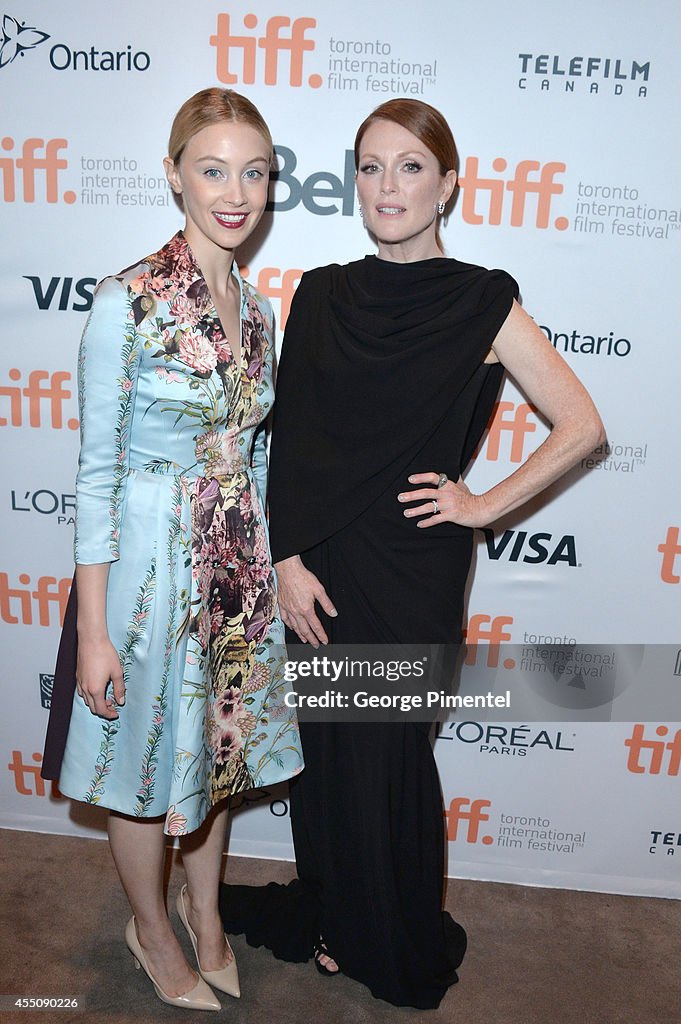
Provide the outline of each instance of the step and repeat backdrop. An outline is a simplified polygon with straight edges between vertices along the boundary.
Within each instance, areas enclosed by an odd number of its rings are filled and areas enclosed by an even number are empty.
[[[534,0],[408,4],[375,0],[368,18],[366,3],[294,0],[250,2],[151,0],[142,5],[7,0],[2,8],[0,190],[2,196],[0,426],[2,438],[0,600],[2,715],[0,726],[0,827],[103,837],[102,809],[73,806],[39,776],[56,647],[71,578],[75,471],[78,446],[76,352],[97,280],[158,249],[183,223],[161,169],[171,120],[182,101],[200,88],[220,84],[242,91],[258,105],[271,126],[280,164],[270,214],[241,261],[249,278],[273,303],[281,335],[299,277],[310,266],[359,258],[374,250],[358,216],[351,149],[356,127],[372,108],[389,97],[414,96],[441,108],[452,125],[461,156],[459,197],[443,233],[448,256],[508,271],[519,281],[525,307],[591,391],[601,411],[610,440],[540,499],[479,535],[468,607],[468,637],[483,660],[500,640],[522,645],[595,645],[606,654],[618,644],[666,644],[669,683],[681,687],[681,495],[678,464],[681,193],[678,186],[681,12],[672,0],[543,6]],[[465,715],[445,724],[435,744],[446,808],[450,876],[638,894],[681,896],[681,724],[643,714],[628,722],[484,722]],[[546,437],[546,425],[508,380],[468,480],[473,489],[486,487],[518,466]],[[234,814],[230,848],[236,854],[292,859],[286,789],[248,794]],[[587,689],[603,664],[583,661],[578,684]]]

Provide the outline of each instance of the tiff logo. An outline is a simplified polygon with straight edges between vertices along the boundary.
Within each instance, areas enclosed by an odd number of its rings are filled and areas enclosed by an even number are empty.
[[[675,570],[677,557],[681,555],[680,532],[679,527],[674,526],[670,526],[667,531],[665,541],[658,546],[657,551],[663,555],[661,565],[660,574],[662,581],[669,584],[677,584],[681,581],[681,577]]]
[[[278,325],[280,329],[284,328],[288,317],[293,296],[303,273],[301,269],[288,269],[284,271],[275,267],[263,267],[259,272],[255,286],[257,290],[271,300],[280,299],[280,315],[278,321]],[[250,269],[247,265],[239,269],[243,277],[248,277]]]
[[[219,81],[228,85],[256,83],[258,49],[264,51],[263,81],[265,85],[279,85],[279,61],[282,50],[289,53],[289,86],[300,87],[303,83],[303,66],[305,53],[315,50],[315,41],[306,36],[307,31],[316,28],[316,19],[303,17],[292,20],[285,16],[273,16],[267,20],[264,35],[246,34],[232,34],[231,19],[229,13],[220,13],[217,17],[217,32],[210,37],[210,44],[216,48],[216,74]],[[243,16],[243,27],[251,32],[258,27],[258,17],[251,13]],[[311,74],[307,80],[309,86],[317,90],[324,82],[320,74]],[[234,51],[241,53],[240,74],[235,71],[231,61]],[[282,31],[291,29],[286,35]]]
[[[14,776],[15,790],[21,795],[42,797],[46,796],[46,785],[40,774],[40,766],[42,762],[42,754],[33,752],[31,759],[35,764],[24,763],[21,751],[13,750],[11,756],[11,760],[7,767]],[[59,790],[56,782],[52,781],[50,785],[50,795],[56,799],[61,799],[62,795]]]
[[[487,667],[498,667],[500,643],[511,641],[513,635],[504,627],[513,625],[514,617],[501,615],[493,617],[487,614],[476,614],[470,616],[466,627],[463,631],[467,647],[465,661],[465,665],[475,665],[477,661],[478,648],[481,643],[489,643],[487,661]],[[504,667],[511,668],[516,664],[511,658],[504,662]]]
[[[489,820],[489,815],[485,809],[491,807],[491,801],[481,799],[473,800],[463,797],[458,797],[451,800],[448,810],[444,810],[447,823],[447,835],[448,841],[453,842],[457,840],[459,823],[463,821],[466,825],[466,832],[465,841],[470,844],[478,843],[481,823]],[[494,841],[492,835],[483,835],[480,841],[485,845],[491,845]]]
[[[525,440],[528,434],[536,433],[537,421],[530,418],[538,412],[535,407],[527,403],[520,403],[516,406],[513,402],[504,400],[496,403],[488,426],[486,438],[483,443],[488,461],[497,461],[500,456],[502,435],[510,434],[510,442],[509,461],[515,463],[521,462],[525,453]]]
[[[624,745],[629,748],[627,763],[627,769],[631,772],[637,774],[647,773],[657,775],[661,774],[664,766],[665,752],[669,754],[667,759],[666,772],[667,776],[678,776],[681,769],[681,729],[677,730],[673,739],[667,742],[662,739],[645,739],[645,724],[638,723],[633,726],[632,736],[624,741]],[[669,733],[669,726],[661,725],[654,730],[658,737],[666,737]],[[641,763],[643,751],[649,752],[645,759],[647,766]]]
[[[19,586],[10,586],[9,574],[0,571],[0,617],[5,623],[30,625],[34,625],[34,610],[37,610],[39,626],[51,626],[51,609],[56,606],[59,624],[63,626],[63,621],[72,581],[70,577],[59,579],[48,576],[41,576],[38,580],[35,589],[31,590],[31,577],[23,572],[18,578]]]
[[[0,426],[22,427],[24,423],[24,413],[28,411],[28,426],[38,428],[48,425],[55,429],[62,429],[64,425],[63,412],[63,403],[72,397],[71,391],[63,389],[63,384],[71,380],[71,373],[60,371],[51,374],[45,370],[34,370],[29,373],[27,386],[23,387],[15,386],[22,378],[20,369],[12,368],[9,372],[9,378],[15,385],[0,385],[0,398],[8,398],[10,419],[0,415]],[[69,430],[77,430],[80,426],[77,418],[69,418],[66,424]],[[44,402],[49,405],[49,424],[44,424],[42,412]]]
[[[58,156],[59,152],[68,146],[67,140],[62,138],[46,140],[32,136],[23,142],[21,157],[0,156],[0,171],[2,175],[3,200],[8,203],[15,202],[17,197],[16,186],[17,171],[21,172],[21,199],[27,203],[34,203],[36,199],[36,172],[40,172],[44,177],[44,198],[47,203],[59,203],[59,172],[68,169],[68,161]],[[3,137],[0,143],[1,148],[7,153],[12,152],[15,146],[15,140],[10,137]],[[75,192],[66,190],[61,197],[66,204],[73,204],[77,197]],[[44,155],[40,156],[36,152],[44,148]]]
[[[555,180],[556,176],[565,172],[567,166],[561,162],[550,162],[543,165],[537,161],[523,160],[517,164],[513,177],[509,179],[479,176],[479,157],[471,156],[466,159],[463,176],[457,180],[462,193],[461,212],[464,221],[472,225],[488,224],[496,227],[502,223],[506,192],[512,193],[509,223],[513,227],[524,226],[527,212],[527,199],[530,194],[536,196],[536,209],[534,227],[548,229],[553,197],[563,193],[565,186]],[[493,170],[502,174],[509,166],[504,158],[496,158],[492,164]],[[570,224],[566,217],[559,215],[552,224],[557,230],[564,231]],[[484,215],[480,212],[477,201],[480,193],[485,193],[488,198]]]

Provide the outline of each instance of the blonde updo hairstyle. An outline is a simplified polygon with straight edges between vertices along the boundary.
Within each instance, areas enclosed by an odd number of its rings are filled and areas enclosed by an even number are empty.
[[[275,168],[275,157],[271,133],[264,119],[255,105],[244,96],[232,90],[211,87],[200,91],[191,97],[180,107],[173,121],[168,146],[168,157],[177,165],[189,140],[200,131],[209,126],[220,123],[241,123],[249,125],[259,133],[267,144],[270,155],[270,170]]]

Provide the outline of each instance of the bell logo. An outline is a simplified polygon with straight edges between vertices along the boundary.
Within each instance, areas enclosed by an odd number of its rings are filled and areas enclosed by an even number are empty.
[[[220,13],[217,17],[217,31],[210,38],[210,44],[216,48],[216,74],[219,81],[228,85],[243,84],[256,84],[257,50],[264,50],[264,84],[269,86],[279,84],[279,56],[282,51],[289,51],[289,86],[300,87],[303,83],[303,66],[305,53],[315,50],[315,41],[306,36],[307,31],[316,28],[316,19],[303,17],[292,20],[285,16],[273,16],[267,20],[263,36],[232,33],[230,14]],[[252,32],[258,25],[258,17],[251,13],[243,16],[243,27]],[[306,81],[311,88],[317,89],[324,83],[320,74],[311,74]],[[235,73],[231,61],[233,50],[241,53],[241,74]],[[285,36],[282,30],[290,30]]]
[[[265,267],[260,270],[255,286],[257,291],[271,300],[280,300],[280,314],[278,320],[279,327],[283,330],[287,321],[293,296],[303,273],[302,269],[290,269],[283,271],[279,268],[271,267]],[[247,278],[249,274],[249,266],[240,267],[241,276]]]
[[[678,776],[681,769],[681,729],[677,730],[672,740],[645,738],[645,725],[638,723],[633,726],[632,736],[624,741],[624,745],[629,748],[627,763],[627,771],[638,774],[660,775],[664,769],[667,776]],[[654,730],[658,737],[667,737],[669,733],[669,726],[661,725]],[[646,754],[645,759],[646,764],[642,764],[644,750]],[[665,765],[665,756],[668,752]]]
[[[21,197],[24,203],[34,203],[36,199],[36,172],[44,176],[44,200],[48,203],[56,203],[60,201],[59,190],[59,172],[68,168],[68,161],[58,156],[59,152],[67,148],[68,144],[67,140],[62,138],[46,140],[35,137],[24,140],[21,147],[21,157],[0,156],[0,170],[2,177],[3,201],[9,203],[15,202],[17,194],[17,171],[20,171]],[[3,137],[0,143],[1,149],[10,154],[15,148],[15,140],[10,137]],[[72,204],[76,202],[77,197],[75,192],[68,190],[60,197],[65,203]],[[44,147],[44,156],[37,155]]]
[[[464,632],[467,647],[465,661],[465,665],[476,665],[479,643],[489,643],[487,662],[487,667],[498,667],[499,661],[499,646],[503,641],[512,641],[512,634],[504,628],[513,624],[513,616],[497,616],[493,618],[486,614],[475,614],[470,617]],[[515,660],[507,659],[504,663],[505,668],[515,668]]]
[[[5,623],[30,625],[34,625],[34,603],[37,610],[39,626],[51,626],[51,609],[55,606],[58,613],[58,622],[62,626],[72,581],[69,577],[58,580],[56,577],[43,576],[38,579],[35,590],[31,590],[31,577],[23,572],[18,578],[19,586],[11,586],[7,572],[0,572],[0,617]]]
[[[465,841],[470,844],[474,844],[479,841],[485,845],[490,845],[495,841],[491,835],[484,835],[479,839],[480,824],[489,820],[489,814],[484,809],[491,807],[491,801],[480,799],[474,800],[464,797],[458,797],[451,800],[448,810],[444,810],[447,823],[447,838],[449,842],[455,842],[459,838],[458,831],[460,822],[464,821],[466,825]]]
[[[550,162],[544,165],[532,160],[522,160],[517,164],[513,177],[509,179],[484,177],[479,176],[479,157],[469,156],[466,161],[463,175],[458,182],[462,195],[461,209],[463,220],[472,225],[488,224],[494,226],[501,225],[506,191],[512,194],[509,224],[513,227],[522,227],[525,221],[527,197],[531,194],[537,196],[534,226],[544,230],[550,226],[550,216],[553,197],[563,193],[565,187],[555,180],[556,176],[565,172],[567,166],[561,162]],[[489,195],[486,212],[486,221],[478,206],[477,201],[480,191]],[[492,164],[494,171],[501,173],[507,170],[508,164],[504,158],[496,158]],[[559,215],[552,224],[557,230],[564,231],[570,224],[566,217]]]
[[[659,545],[657,549],[662,555],[662,562],[660,571],[660,575],[663,582],[670,584],[679,584],[681,581],[681,576],[675,572],[676,560],[679,555],[681,555],[680,532],[679,527],[674,526],[670,526],[667,531],[665,542]]]
[[[531,419],[537,412],[535,407],[526,403],[520,403],[516,406],[512,401],[500,401],[495,404],[484,444],[487,461],[497,461],[500,456],[502,434],[511,434],[509,461],[513,463],[521,462],[525,453],[525,439],[527,435],[536,432],[537,426],[536,419]]]
[[[23,388],[15,385],[21,380],[22,375],[20,370],[13,368],[9,370],[9,379],[16,384],[0,386],[0,398],[9,398],[9,420],[4,416],[0,416],[0,427],[7,426],[24,427],[24,415],[28,412],[28,426],[35,428],[49,426],[53,429],[62,429],[64,425],[63,408],[64,402],[72,397],[71,391],[63,389],[63,384],[71,380],[71,374],[64,371],[58,371],[52,374],[45,370],[32,370],[28,376],[28,384]],[[65,425],[71,430],[76,430],[80,427],[78,419],[70,418]],[[49,409],[49,423],[44,423],[43,407],[46,402]]]
[[[34,764],[26,764],[23,760],[21,751],[12,750],[12,759],[7,767],[14,776],[15,790],[21,795],[43,797],[47,794],[44,780],[40,777],[40,766],[42,762],[42,755],[38,753],[33,753],[31,758]],[[56,799],[61,799],[62,795],[59,790],[56,782],[52,781],[50,787],[50,795]]]

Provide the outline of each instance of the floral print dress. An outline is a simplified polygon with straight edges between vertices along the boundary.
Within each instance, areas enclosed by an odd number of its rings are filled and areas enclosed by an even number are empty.
[[[272,403],[273,330],[270,304],[239,277],[241,300],[241,339],[226,339],[207,286],[184,235],[180,233],[157,253],[99,285],[79,353],[81,451],[77,484],[75,555],[77,564],[109,563],[106,623],[123,668],[127,699],[113,722],[94,716],[76,695],[59,784],[64,795],[140,817],[165,816],[165,832],[177,836],[197,829],[218,799],[241,791],[291,778],[303,768],[295,713],[285,705],[283,626],[279,617],[264,511],[267,472],[264,421]],[[240,344],[241,372],[233,356],[231,344]]]

